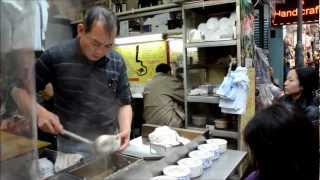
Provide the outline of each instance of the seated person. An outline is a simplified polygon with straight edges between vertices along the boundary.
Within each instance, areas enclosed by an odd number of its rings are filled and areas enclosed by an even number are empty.
[[[253,171],[243,180],[282,180],[286,179],[295,180],[314,180],[319,178],[319,165],[317,132],[310,121],[305,117],[303,113],[294,107],[294,106],[282,103],[271,105],[271,106],[258,112],[247,125],[244,131],[244,140],[248,146],[251,154],[251,166],[253,167]]]
[[[146,122],[150,124],[165,125],[173,127],[183,127],[184,121],[184,112],[183,108],[184,104],[184,90],[182,81],[176,78],[171,75],[171,69],[169,65],[165,64],[159,64],[156,68],[156,74],[151,81],[146,84],[143,94],[144,98],[144,108],[143,117]]]

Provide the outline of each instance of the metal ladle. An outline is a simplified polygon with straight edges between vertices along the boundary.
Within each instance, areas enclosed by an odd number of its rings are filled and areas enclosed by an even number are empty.
[[[101,135],[98,137],[97,137],[95,141],[92,141],[67,130],[64,130],[63,135],[67,136],[74,139],[84,143],[89,144],[93,147],[96,152],[100,154],[108,154],[113,152],[117,150],[120,146],[120,140],[117,136],[113,135]]]

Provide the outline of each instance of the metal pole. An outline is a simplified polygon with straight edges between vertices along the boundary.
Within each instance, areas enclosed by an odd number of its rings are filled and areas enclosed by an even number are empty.
[[[296,57],[295,58],[295,65],[298,69],[298,67],[302,67],[304,66],[303,59],[304,59],[303,52],[302,35],[303,28],[302,30],[303,24],[303,13],[302,0],[297,0],[298,6],[298,15],[297,32],[297,42],[295,52]]]

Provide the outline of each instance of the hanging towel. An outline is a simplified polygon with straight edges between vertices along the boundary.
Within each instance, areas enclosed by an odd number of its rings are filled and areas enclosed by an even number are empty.
[[[241,114],[245,111],[248,91],[248,86],[249,80],[247,74],[247,68],[243,67],[237,67],[235,71],[232,71],[225,77],[223,82],[216,93],[220,96],[219,107],[221,107],[221,111],[225,113],[234,114]]]

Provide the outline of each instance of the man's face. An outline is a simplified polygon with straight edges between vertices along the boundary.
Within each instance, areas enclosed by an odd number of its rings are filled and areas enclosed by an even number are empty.
[[[112,48],[116,36],[116,32],[106,32],[104,28],[104,24],[98,21],[97,21],[93,23],[93,24],[90,32],[85,32],[84,26],[82,24],[78,26],[78,34],[80,38],[80,45],[82,53],[90,60],[93,61],[97,61],[107,54]]]

